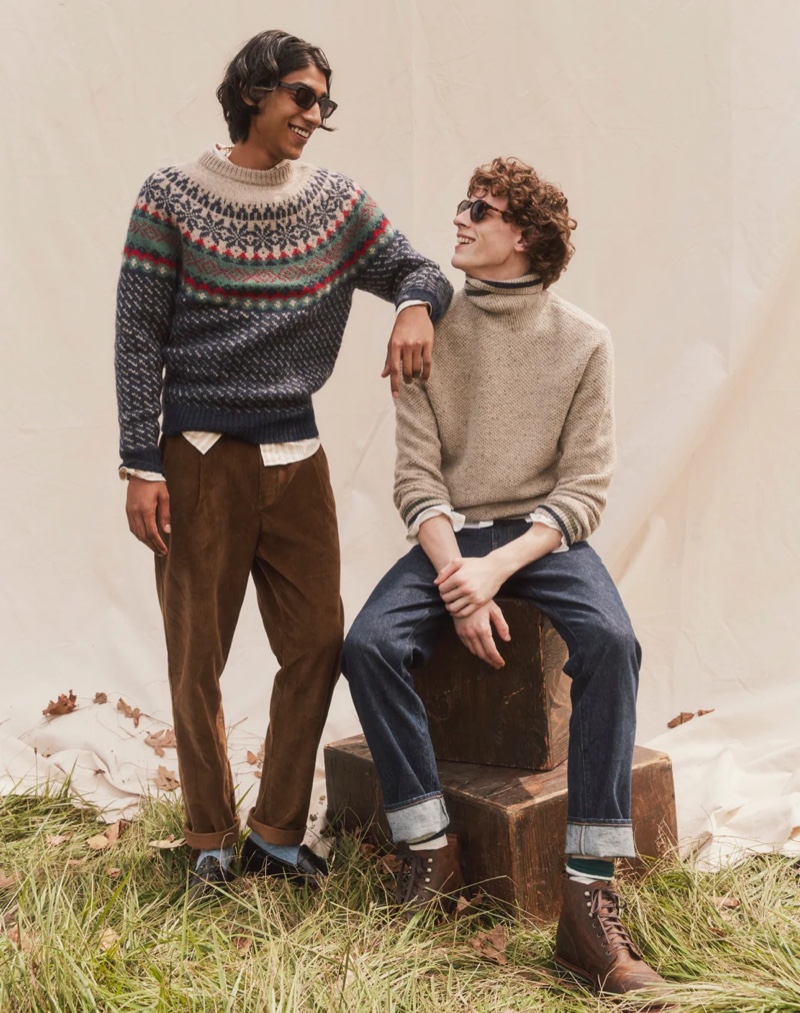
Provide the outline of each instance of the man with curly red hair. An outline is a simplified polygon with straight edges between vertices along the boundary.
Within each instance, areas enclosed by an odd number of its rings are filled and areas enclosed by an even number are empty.
[[[607,328],[551,290],[575,251],[570,236],[576,226],[563,193],[520,160],[499,158],[475,170],[454,221],[458,233],[451,264],[466,273],[465,284],[437,329],[431,380],[405,388],[398,403],[395,502],[415,545],[380,582],[352,626],[344,648],[344,670],[382,785],[387,818],[396,842],[407,845],[396,896],[410,914],[436,901],[451,909],[462,882],[456,838],[446,835],[448,822],[425,712],[409,671],[428,660],[443,625],[451,620],[467,649],[498,670],[504,664],[492,634],[509,641],[509,629],[494,598],[500,594],[528,599],[548,616],[569,647],[572,705],[568,767],[568,815],[561,911],[556,944],[557,964],[607,992],[622,993],[662,985],[664,980],[646,964],[619,918],[618,896],[612,886],[615,858],[635,856],[630,807],[636,700],[641,652],[615,585],[587,539],[598,526],[615,462],[612,346]]]

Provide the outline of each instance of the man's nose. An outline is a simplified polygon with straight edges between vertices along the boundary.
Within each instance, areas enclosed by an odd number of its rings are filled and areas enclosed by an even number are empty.
[[[308,110],[303,110],[303,118],[306,123],[315,128],[321,124],[322,120],[319,104],[315,102],[313,106]]]

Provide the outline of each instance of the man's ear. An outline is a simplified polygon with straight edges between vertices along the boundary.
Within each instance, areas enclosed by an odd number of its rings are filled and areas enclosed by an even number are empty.
[[[529,233],[526,239],[524,231],[520,230],[517,236],[514,248],[515,252],[527,253],[536,237],[536,233]]]

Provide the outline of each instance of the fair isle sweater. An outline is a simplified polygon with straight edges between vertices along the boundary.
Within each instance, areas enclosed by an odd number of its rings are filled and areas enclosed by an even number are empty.
[[[588,538],[598,525],[615,463],[612,348],[607,328],[542,285],[533,275],[510,282],[486,282],[469,278],[436,329],[431,376],[426,386],[415,383],[402,389],[397,410],[397,456],[394,499],[408,528],[423,511],[439,504],[453,508],[471,522],[517,517],[543,509],[556,521],[569,544]]]
[[[116,372],[123,467],[160,473],[159,432],[209,431],[260,444],[306,440],[318,435],[311,397],[331,376],[356,287],[398,304],[415,299],[429,302],[434,323],[448,307],[453,290],[436,265],[415,252],[403,235],[394,229],[373,200],[348,177],[307,164],[285,161],[267,171],[239,167],[208,151],[195,163],[156,171],[145,181],[134,207],[125,245],[117,298]]]

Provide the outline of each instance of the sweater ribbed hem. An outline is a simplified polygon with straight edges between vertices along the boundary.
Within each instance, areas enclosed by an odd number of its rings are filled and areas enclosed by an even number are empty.
[[[312,404],[290,406],[259,412],[233,412],[201,406],[165,404],[161,431],[166,435],[173,435],[188,431],[196,431],[222,433],[252,444],[281,443],[315,438],[319,435]]]

